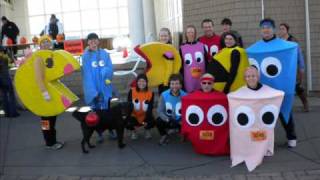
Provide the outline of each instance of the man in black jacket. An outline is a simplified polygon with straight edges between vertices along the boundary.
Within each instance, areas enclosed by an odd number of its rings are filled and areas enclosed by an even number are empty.
[[[10,21],[4,16],[3,15],[1,19],[2,23],[1,38],[0,44],[1,44],[5,36],[8,38],[10,38],[12,40],[13,44],[16,44],[17,42],[17,37],[19,34],[19,29],[15,23]],[[13,53],[16,54],[17,52],[17,48],[13,48]]]

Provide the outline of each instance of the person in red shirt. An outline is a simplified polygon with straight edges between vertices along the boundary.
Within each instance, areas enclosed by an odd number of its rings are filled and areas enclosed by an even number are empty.
[[[199,41],[205,45],[206,51],[206,58],[209,63],[211,61],[213,56],[221,49],[220,40],[220,36],[215,34],[214,29],[214,24],[212,20],[210,19],[204,19],[201,24],[201,25],[204,35],[199,38]]]

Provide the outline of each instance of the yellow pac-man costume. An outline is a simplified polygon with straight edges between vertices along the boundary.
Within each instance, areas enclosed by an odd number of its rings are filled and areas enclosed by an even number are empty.
[[[244,85],[245,85],[244,74],[245,69],[249,66],[249,63],[247,55],[244,49],[239,47],[232,48],[224,48],[217,54],[213,57],[213,61],[208,64],[207,71],[212,74],[215,78],[214,89],[226,93],[228,93],[236,90]]]
[[[149,86],[153,87],[158,86],[162,84],[166,86],[168,85],[168,80],[171,74],[173,74],[178,73],[181,67],[181,59],[179,53],[173,45],[160,43],[158,42],[150,42],[152,43],[148,43],[135,47],[134,51],[142,57],[142,58],[146,60],[147,64],[146,74],[148,78]]]
[[[36,52],[21,66],[17,70],[15,77],[15,82],[16,90],[22,102],[30,111],[39,116],[54,116],[63,112],[74,102],[79,98],[75,95],[59,81],[60,78],[81,68],[76,59],[69,53],[63,50],[52,51],[50,50],[40,50]],[[45,92],[49,98],[43,97]]]

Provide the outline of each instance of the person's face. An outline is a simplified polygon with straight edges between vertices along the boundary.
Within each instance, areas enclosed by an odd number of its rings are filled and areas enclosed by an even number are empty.
[[[284,37],[289,34],[288,33],[288,32],[286,27],[282,25],[279,27],[279,35],[280,37]]]
[[[213,24],[210,22],[205,22],[202,24],[202,28],[205,36],[209,37],[213,36],[214,32],[213,28]]]
[[[229,32],[231,28],[232,27],[228,24],[224,24],[222,25],[223,31],[224,32]]]
[[[89,39],[88,41],[89,49],[92,50],[97,50],[99,45],[99,39]]]
[[[258,84],[259,80],[259,74],[257,70],[253,68],[248,69],[245,73],[245,80],[247,84],[250,88],[256,88]]]
[[[170,88],[173,93],[177,93],[181,88],[181,84],[179,80],[174,80],[170,81]]]
[[[51,49],[52,44],[51,43],[51,42],[47,40],[43,40],[45,41],[42,41],[40,45],[40,49],[45,50]]]
[[[226,36],[225,36],[224,40],[226,47],[233,47],[236,43],[235,39],[232,37],[234,36],[228,35]]]
[[[201,82],[201,88],[203,92],[211,92],[213,88],[213,83],[214,82],[205,80]]]
[[[267,39],[267,40],[272,38],[274,35],[274,29],[270,26],[265,26],[261,27],[261,34],[263,39]]]
[[[170,40],[170,36],[168,32],[166,31],[160,31],[159,36],[159,40],[162,44],[163,43],[167,44]]]
[[[139,90],[144,90],[146,88],[147,84],[146,80],[141,78],[137,81],[137,83]]]
[[[193,42],[195,39],[195,29],[193,28],[187,28],[186,31],[186,35],[188,43],[189,42]]]

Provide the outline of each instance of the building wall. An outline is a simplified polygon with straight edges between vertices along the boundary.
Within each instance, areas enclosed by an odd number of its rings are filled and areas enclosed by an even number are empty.
[[[16,0],[12,1],[12,4],[10,4],[4,1],[5,0],[0,0],[0,16],[6,16],[9,20],[14,22],[19,27],[20,31],[20,36],[24,36],[26,37],[29,33],[29,27],[28,18],[27,1],[25,0]]]
[[[205,18],[212,18],[215,24],[215,31],[220,35],[222,28],[220,25],[221,20],[225,17],[230,18],[233,22],[233,29],[237,30],[243,37],[244,43],[246,47],[258,40],[260,37],[258,24],[262,17],[262,5],[261,0],[200,0],[196,1],[190,0],[183,0],[183,27],[189,24],[194,24],[198,30],[198,35],[201,35],[201,21]],[[290,26],[290,32],[295,36],[296,36],[304,52],[305,52],[305,43],[306,39],[305,32],[305,0],[264,0],[264,16],[275,19],[277,26],[282,22],[287,22]],[[320,91],[320,45],[320,0],[309,0],[311,37],[312,76],[313,91]]]
[[[312,69],[313,89],[319,91],[320,89],[320,10],[319,12],[320,6],[320,1],[318,0],[309,0],[310,21],[311,41],[311,49]]]

